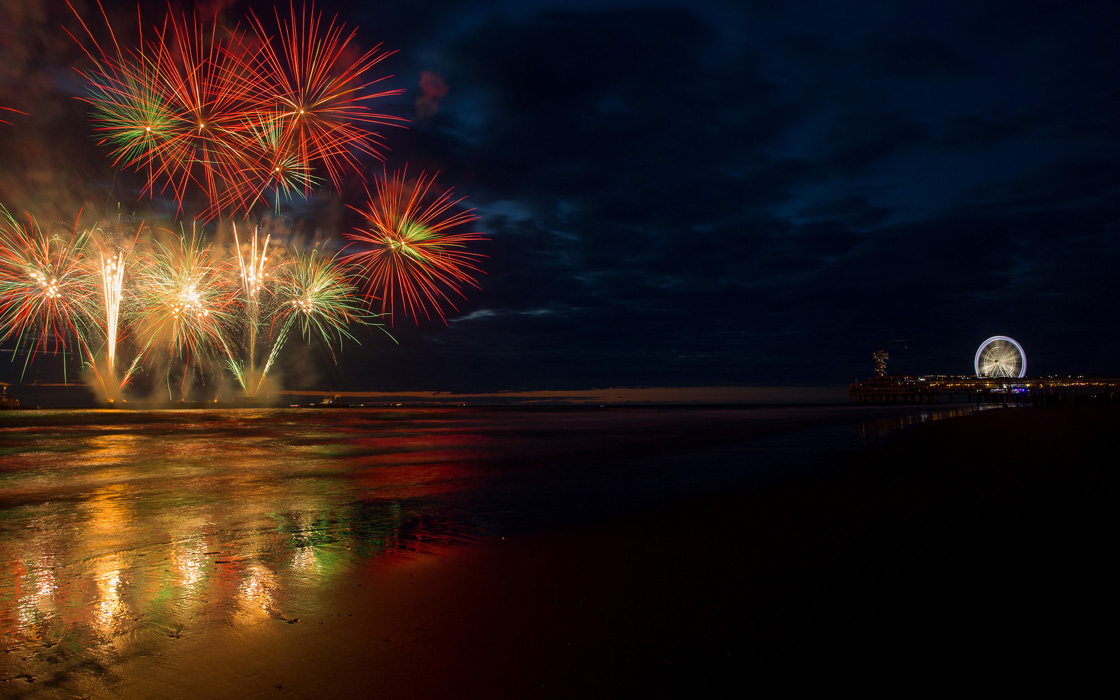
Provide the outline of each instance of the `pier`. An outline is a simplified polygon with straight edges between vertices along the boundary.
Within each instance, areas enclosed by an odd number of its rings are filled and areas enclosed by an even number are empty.
[[[885,375],[854,383],[849,386],[849,404],[1002,404],[1033,405],[1092,402],[1116,403],[1120,389],[1120,378],[1070,377],[1019,378],[933,375],[929,376]]]

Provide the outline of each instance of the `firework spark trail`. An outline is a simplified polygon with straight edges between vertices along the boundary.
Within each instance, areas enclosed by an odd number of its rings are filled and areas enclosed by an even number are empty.
[[[155,60],[145,49],[143,28],[138,9],[139,45],[135,51],[125,51],[118,43],[109,18],[99,0],[98,5],[112,41],[113,53],[106,52],[98,43],[92,32],[72,4],[67,0],[67,4],[81,25],[90,42],[90,49],[69,30],[64,29],[83,50],[95,66],[93,71],[75,70],[89,83],[88,95],[82,99],[91,105],[95,132],[103,134],[98,144],[111,146],[110,157],[115,167],[121,164],[147,172],[147,184],[141,194],[153,195],[157,158],[169,141],[175,115],[167,94],[162,89]]]
[[[18,114],[27,115],[27,113],[16,109],[0,105],[0,110],[11,112]],[[8,124],[12,123],[0,118],[0,123]]]
[[[398,308],[418,322],[420,311],[429,319],[432,311],[445,320],[443,304],[456,308],[447,291],[463,296],[462,285],[467,284],[478,287],[473,275],[482,273],[476,262],[484,256],[466,250],[466,244],[486,239],[481,233],[451,231],[478,219],[471,210],[456,212],[452,210],[464,199],[453,199],[451,189],[440,193],[434,189],[435,176],[428,177],[423,173],[414,181],[408,180],[406,170],[376,179],[376,189],[365,208],[351,207],[366,219],[368,228],[345,234],[351,239],[370,248],[347,255],[347,261],[358,270],[363,280],[365,293],[372,299],[380,298],[382,313],[394,313]]]
[[[104,251],[100,251],[100,270],[105,311],[106,325],[106,341],[108,365],[111,373],[115,370],[116,345],[118,337],[120,304],[122,299],[123,282],[125,266],[124,262],[125,256],[124,251],[118,251],[116,257],[106,256]]]
[[[267,375],[294,328],[298,326],[304,340],[319,339],[335,365],[338,360],[332,343],[336,338],[340,345],[345,338],[357,342],[348,327],[355,325],[381,325],[372,322],[376,317],[366,311],[361,300],[336,256],[326,256],[313,249],[309,252],[298,252],[280,271],[275,291],[279,303],[273,315],[270,336],[272,346],[261,372],[261,381]]]
[[[155,175],[158,164],[157,157],[167,146],[174,115],[165,97],[152,89],[146,76],[134,74],[132,67],[128,66],[114,72],[114,80],[91,81],[90,95],[85,99],[95,106],[92,115],[96,130],[105,134],[98,145],[111,145],[109,156],[114,166],[122,165],[148,172],[144,192],[151,196],[154,192]]]
[[[39,350],[64,353],[63,369],[66,373],[65,354],[71,338],[80,350],[88,353],[85,324],[93,291],[81,258],[88,241],[88,236],[74,229],[68,238],[51,234],[28,215],[26,224],[18,221],[0,205],[0,342],[15,337],[19,346],[39,328],[39,334],[24,361],[23,375]]]
[[[241,244],[234,224],[235,251],[239,268],[246,322],[247,345],[243,360],[239,360],[229,353],[228,365],[249,397],[254,396],[260,388],[278,350],[274,345],[263,368],[258,370],[256,366],[257,345],[261,324],[261,297],[266,288],[265,284],[272,274],[271,269],[267,266],[270,235],[266,235],[263,242],[259,242],[258,231],[254,228],[252,238],[245,246]]]
[[[137,354],[126,371],[117,373],[117,347],[122,334],[121,311],[124,300],[125,262],[129,252],[134,246],[143,228],[141,222],[130,244],[110,241],[116,235],[108,236],[99,227],[92,235],[98,250],[98,262],[89,261],[93,266],[93,276],[99,280],[100,294],[98,294],[101,308],[99,322],[105,342],[104,366],[100,368],[93,353],[89,353],[89,365],[101,386],[108,401],[113,402],[120,398],[122,389],[129,383],[133,374],[140,366],[141,354]]]
[[[204,362],[220,353],[228,359],[229,349],[224,330],[231,318],[230,310],[236,300],[226,266],[213,259],[210,246],[202,246],[196,234],[189,239],[184,235],[178,237],[175,245],[157,242],[144,259],[137,284],[137,294],[141,301],[134,323],[139,330],[140,338],[145,354],[158,344],[167,348],[167,369],[168,397],[172,398],[170,379],[172,357],[177,355],[184,360],[180,394],[185,392],[185,384],[192,357],[198,362]]]

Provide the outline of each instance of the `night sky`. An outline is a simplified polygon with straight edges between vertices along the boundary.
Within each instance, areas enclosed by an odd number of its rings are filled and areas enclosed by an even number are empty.
[[[379,65],[386,87],[407,90],[374,106],[409,121],[406,129],[384,127],[387,167],[434,171],[477,211],[486,274],[444,322],[397,320],[392,329],[398,345],[373,332],[343,349],[340,366],[287,378],[290,384],[385,391],[512,391],[636,387],[842,386],[873,373],[872,352],[881,345],[891,353],[889,372],[968,375],[977,346],[990,335],[1011,335],[1025,347],[1031,375],[1120,375],[1115,304],[1120,297],[1120,81],[1117,77],[1120,6],[1113,2],[898,2],[696,1],[668,2],[449,1],[315,4],[359,31],[357,43],[398,51]],[[1,113],[0,200],[10,211],[73,224],[79,206],[150,216],[165,203],[137,199],[137,178],[113,168],[90,128],[76,67],[88,60],[64,30],[79,26],[64,1],[3,0],[0,23],[0,104],[28,114]],[[294,224],[340,241],[354,185],[291,210]],[[210,2],[228,23],[272,11],[267,3]],[[135,4],[107,6],[123,37],[135,29]],[[74,4],[94,29],[105,27],[92,3]],[[438,75],[447,92],[420,89],[422,71]]]

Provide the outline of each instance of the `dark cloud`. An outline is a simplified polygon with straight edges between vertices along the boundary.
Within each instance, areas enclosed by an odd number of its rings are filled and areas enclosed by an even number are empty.
[[[799,212],[802,217],[814,219],[822,219],[849,226],[862,228],[873,226],[882,222],[891,215],[891,210],[885,207],[881,207],[870,204],[865,196],[859,195],[849,195],[841,198],[808,206]]]
[[[1024,132],[1025,126],[1022,120],[996,120],[977,115],[971,114],[949,119],[943,127],[940,143],[944,147],[966,149],[991,147],[1001,141],[1019,136]]]
[[[822,152],[820,162],[832,176],[851,174],[874,166],[886,158],[903,155],[905,151],[926,141],[928,137],[920,124],[906,117],[877,110],[873,112],[860,112],[844,115],[836,119],[825,136],[819,143]]]
[[[1007,210],[1018,211],[1026,209],[1037,210],[1075,206],[1104,197],[1114,197],[1120,189],[1120,181],[1116,176],[1120,162],[1116,159],[1093,158],[1066,160],[1044,163],[1006,181],[995,182],[975,189],[970,198],[979,202],[1000,202]]]
[[[873,38],[866,49],[867,55],[865,60],[881,67],[886,74],[899,78],[906,79],[924,78],[942,76],[947,77],[958,77],[968,74],[971,69],[969,62],[961,57],[951,42],[945,40],[926,37],[880,37]]]

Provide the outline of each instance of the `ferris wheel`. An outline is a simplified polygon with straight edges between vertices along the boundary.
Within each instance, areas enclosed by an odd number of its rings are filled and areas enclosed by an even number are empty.
[[[994,336],[984,341],[979,348],[975,356],[974,363],[976,375],[982,377],[995,377],[1018,378],[1025,377],[1027,364],[1025,354],[1020,344],[1012,338],[1003,336]]]

